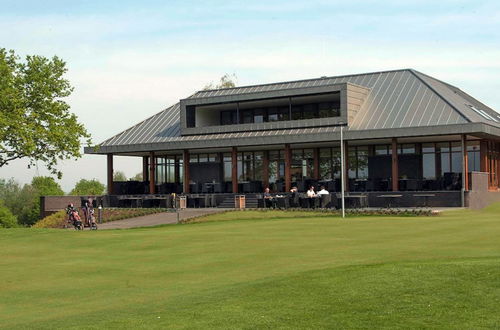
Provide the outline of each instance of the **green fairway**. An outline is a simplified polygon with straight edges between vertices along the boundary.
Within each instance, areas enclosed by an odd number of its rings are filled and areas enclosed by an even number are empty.
[[[273,328],[468,328],[500,328],[500,205],[482,211],[454,211],[435,217],[352,217],[344,220],[324,214],[280,212],[237,212],[210,216],[207,220],[239,219],[235,221],[216,221],[129,230],[85,231],[46,229],[12,229],[0,230],[0,327],[11,328]]]

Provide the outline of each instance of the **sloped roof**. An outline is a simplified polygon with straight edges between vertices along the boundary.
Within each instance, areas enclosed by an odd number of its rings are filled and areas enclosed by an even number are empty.
[[[349,124],[348,131],[352,133],[356,131],[399,129],[473,123],[482,123],[500,127],[500,118],[496,112],[457,88],[412,69],[397,70],[304,80],[197,92],[188,98],[201,98],[217,96],[245,94],[299,88],[325,86],[341,83],[350,83],[370,88],[371,92],[354,118]],[[134,146],[160,144],[166,147],[176,149],[178,143],[192,141],[211,141],[257,137],[273,137],[302,134],[315,134],[336,133],[339,127],[321,127],[300,129],[259,131],[185,136],[180,136],[180,108],[178,103],[103,142],[100,146],[102,151],[85,150],[90,153],[103,153],[107,150],[119,150],[121,146],[127,146],[126,151],[134,151]],[[471,105],[484,111],[498,119],[498,123],[488,119],[473,109]]]

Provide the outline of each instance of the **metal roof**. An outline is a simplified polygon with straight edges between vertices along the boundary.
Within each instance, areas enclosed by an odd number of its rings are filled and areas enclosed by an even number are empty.
[[[270,91],[323,86],[341,83],[350,83],[370,88],[371,92],[347,128],[351,136],[357,131],[399,129],[474,123],[483,123],[494,126],[500,127],[500,115],[493,110],[457,88],[412,69],[397,70],[304,80],[197,92],[188,98],[201,98],[230,95],[247,94]],[[292,135],[334,133],[338,131],[338,127],[323,127],[283,130],[273,130],[184,136],[180,136],[180,104],[176,104],[101,143],[98,151],[87,147],[85,153],[100,153],[125,151],[144,150],[141,146],[162,144],[162,148],[178,149],[181,143],[185,146],[185,142],[195,141],[213,142],[213,146],[223,146],[221,140],[257,138],[284,137]]]

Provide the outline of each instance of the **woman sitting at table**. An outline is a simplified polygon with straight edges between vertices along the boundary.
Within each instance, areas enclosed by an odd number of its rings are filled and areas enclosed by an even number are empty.
[[[276,208],[276,199],[270,194],[270,190],[269,188],[265,188],[263,196],[264,196],[264,199],[265,207],[269,207]]]
[[[315,208],[316,204],[315,204],[318,196],[314,190],[314,188],[312,185],[307,192],[307,195],[309,203],[309,208]]]
[[[314,188],[312,185],[307,192],[307,197],[309,198],[313,198],[317,196],[316,191],[315,193]]]

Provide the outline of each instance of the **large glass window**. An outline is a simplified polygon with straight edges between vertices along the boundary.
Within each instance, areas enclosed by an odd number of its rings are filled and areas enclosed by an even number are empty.
[[[263,177],[263,162],[264,156],[263,152],[239,152],[238,155],[238,181],[243,182],[258,181],[262,181]]]
[[[296,181],[300,181],[314,177],[313,176],[314,168],[313,153],[313,149],[293,149],[292,151],[291,174],[291,178],[292,182]]]
[[[285,164],[284,161],[284,152],[281,150],[273,150],[269,152],[269,182],[272,183],[280,182],[284,181]]]
[[[239,109],[239,123],[243,124],[252,123],[274,122],[278,121],[336,117],[340,116],[340,93],[330,93],[305,96],[298,96],[290,98],[283,98],[264,100],[260,100],[239,102],[237,107],[235,102],[234,107]],[[232,110],[226,110],[220,111],[220,125],[230,125],[238,122],[238,113],[229,105],[219,105],[226,109],[230,108]],[[217,108],[217,105],[199,106],[201,112],[212,111]],[[206,114],[202,118],[206,122]]]
[[[349,178],[352,179],[368,179],[368,146],[350,146],[349,149],[348,156]]]
[[[467,143],[468,157],[468,170],[469,172],[474,171],[480,171],[480,145],[478,141],[471,141]]]
[[[224,153],[223,156],[223,167],[224,181],[227,182],[232,182],[232,157],[231,153]]]
[[[433,143],[426,143],[422,145],[422,155],[423,175],[423,179],[432,180],[436,179],[436,160],[435,147]]]
[[[171,183],[182,182],[182,156],[178,155],[171,155],[164,157],[155,157],[155,183],[159,185],[165,183]],[[177,166],[178,171],[175,170]]]
[[[319,152],[319,174],[321,180],[329,180],[333,179],[340,178],[340,150],[339,146],[334,148],[321,148]]]

